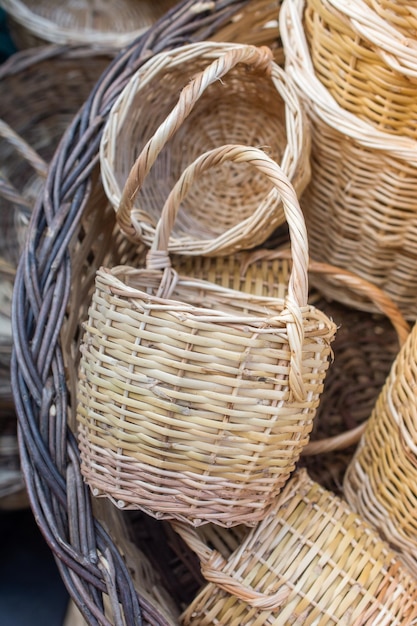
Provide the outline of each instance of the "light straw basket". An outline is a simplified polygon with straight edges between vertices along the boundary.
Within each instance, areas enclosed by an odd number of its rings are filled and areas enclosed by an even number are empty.
[[[231,143],[262,147],[282,168],[298,194],[302,192],[310,177],[309,155],[310,143],[309,129],[292,81],[274,61],[270,48],[226,43],[205,42],[182,47],[173,52],[155,55],[129,82],[110,112],[101,143],[101,165],[104,188],[110,201],[115,208],[120,226],[130,238],[151,245],[162,207],[173,185],[187,165],[207,150]],[[261,244],[285,220],[279,195],[267,179],[246,167],[227,162],[218,170],[213,169],[194,185],[179,214],[168,245],[169,251],[185,254],[223,255]],[[135,177],[130,196],[125,194],[122,203],[122,192],[133,165]]]
[[[109,497],[121,508],[140,508],[159,518],[178,518],[196,525],[211,521],[223,525],[250,524],[260,520],[288,477],[308,440],[328,364],[335,325],[322,313],[307,304],[307,279],[308,249],[303,217],[292,185],[275,162],[259,149],[226,145],[201,155],[182,175],[167,199],[145,269],[122,267],[99,270],[83,343],[79,377],[79,440],[82,473],[95,494]],[[254,166],[270,179],[281,196],[290,231],[293,263],[286,299],[258,297],[178,274],[170,267],[167,245],[178,207],[196,177],[208,168],[229,160]]]

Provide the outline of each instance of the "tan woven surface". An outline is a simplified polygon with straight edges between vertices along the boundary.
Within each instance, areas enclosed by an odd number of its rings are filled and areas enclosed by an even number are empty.
[[[401,43],[404,38],[401,32],[391,33],[393,27],[368,6],[364,0],[355,0],[349,3],[337,0],[307,0],[304,13],[304,23],[312,61],[316,75],[339,104],[348,111],[368,121],[377,128],[386,132],[417,139],[417,129],[415,121],[417,114],[417,44],[411,40],[405,43],[407,56],[415,55],[410,69],[400,66],[401,60],[387,58],[392,53],[396,42]],[[395,69],[397,62],[400,67]]]
[[[119,223],[128,236],[151,245],[162,207],[171,188],[185,167],[206,150],[229,143],[259,146],[282,167],[299,194],[309,181],[309,130],[291,80],[277,64],[273,62],[270,49],[250,46],[205,42],[182,47],[168,54],[155,55],[129,83],[110,112],[101,143],[101,162],[103,182],[108,197],[117,212]],[[212,255],[227,254],[243,248],[250,248],[260,244],[285,220],[280,200],[269,181],[250,168],[232,163],[225,163],[199,179],[186,199],[175,224],[169,246],[171,252]]]
[[[208,152],[188,167],[168,197],[145,270],[123,267],[99,270],[82,348],[78,412],[82,473],[96,495],[108,495],[121,507],[139,508],[159,517],[186,519],[195,524],[211,521],[225,525],[254,522],[265,514],[266,508],[284,484],[308,439],[328,363],[335,326],[326,316],[307,303],[307,243],[304,221],[293,187],[277,165],[259,149],[242,146],[227,146]],[[227,159],[250,163],[270,179],[281,195],[291,237],[293,264],[285,300],[253,296],[189,277],[179,276],[170,268],[166,249],[177,209],[197,174]]]
[[[160,0],[153,2],[146,0],[113,0],[109,2],[102,0],[73,0],[57,3],[46,0],[1,0],[0,5],[8,12],[11,34],[19,49],[47,43],[78,45],[86,45],[96,47],[111,47],[116,51],[134,40],[152,25],[155,21],[176,4],[175,0]]]
[[[417,186],[417,143],[406,137],[397,137],[380,131],[341,108],[314,74],[301,21],[304,4],[302,0],[283,3],[280,14],[281,21],[280,28],[286,54],[287,70],[295,81],[307,107],[312,129],[312,173],[311,182],[301,200],[306,217],[311,257],[352,271],[387,292],[408,319],[415,319],[417,310],[417,213],[416,208]],[[325,294],[349,305],[366,310],[376,310],[361,298],[352,298],[329,279],[314,277],[314,284]]]
[[[416,39],[417,35],[417,7],[409,0],[365,0],[366,4],[370,7],[382,18],[389,24],[401,31],[406,37]]]
[[[341,500],[312,481],[304,471],[298,471],[289,481],[266,518],[255,528],[251,529],[241,545],[229,558],[225,559],[205,544],[189,526],[174,523],[175,528],[200,556],[203,573],[209,582],[183,614],[181,622],[185,625],[254,626],[263,625],[286,626],[293,624],[313,625],[352,624],[380,624],[384,626],[414,624],[417,614],[417,587],[415,581],[389,548],[370,527]]]
[[[344,484],[345,493],[350,505],[378,529],[381,534],[398,550],[402,552],[402,556],[417,577],[417,402],[416,398],[417,378],[416,352],[417,348],[417,326],[415,325],[407,341],[398,355],[379,397],[355,455],[347,471]]]

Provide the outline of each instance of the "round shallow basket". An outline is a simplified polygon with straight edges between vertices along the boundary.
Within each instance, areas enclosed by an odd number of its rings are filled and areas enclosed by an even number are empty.
[[[208,6],[188,0],[179,4],[169,16],[165,16],[111,63],[99,79],[82,108],[74,117],[50,163],[44,188],[35,205],[15,281],[13,310],[14,352],[12,360],[13,392],[19,423],[19,452],[30,503],[39,527],[53,554],[66,587],[89,625],[99,626],[113,624],[162,626],[176,624],[163,610],[161,600],[162,586],[151,584],[152,596],[146,595],[144,586],[134,573],[141,565],[140,558],[130,561],[131,547],[123,548],[111,516],[103,515],[108,500],[91,498],[90,490],[82,481],[78,447],[71,428],[75,407],[75,386],[79,351],[80,323],[91,296],[96,270],[103,262],[109,265],[128,262],[137,250],[115,232],[114,209],[108,206],[98,174],[98,153],[102,130],[110,108],[132,74],[153,54],[193,41],[207,39],[246,4],[240,0],[215,0]],[[117,508],[110,506],[113,517]]]
[[[380,533],[397,551],[401,552],[402,558],[417,577],[417,423],[416,419],[417,407],[416,393],[417,377],[417,369],[415,356],[417,345],[417,326],[415,325],[395,361],[378,398],[364,434],[345,475],[344,488],[346,496],[351,506],[373,525]]]
[[[299,470],[290,479],[266,518],[249,532],[238,548],[226,559],[206,544],[193,528],[178,522],[173,523],[175,529],[200,557],[202,573],[208,582],[183,614],[180,622],[185,625],[197,624],[204,626],[219,624],[230,626],[268,625],[281,626],[292,624],[311,626],[318,624],[380,624],[384,626],[395,624],[414,624],[417,614],[417,589],[415,581],[390,548],[365,521],[352,511],[345,502],[310,479],[305,470]]]
[[[270,48],[228,43],[203,42],[179,48],[173,53],[162,53],[151,58],[129,82],[110,112],[101,143],[101,163],[103,182],[108,197],[117,212],[117,218],[122,229],[130,238],[151,245],[161,210],[169,192],[185,167],[205,151],[226,144],[240,144],[262,147],[275,162],[279,163],[299,195],[309,180],[309,128],[291,80],[273,60]],[[234,163],[226,163],[219,169],[213,169],[194,186],[178,216],[169,244],[169,251],[185,254],[222,255],[261,244],[285,220],[280,199],[270,182],[255,171]],[[134,195],[121,197],[132,168],[135,175]]]
[[[348,292],[365,296],[377,307],[379,314],[365,313],[333,301],[328,301],[315,287],[309,290],[309,303],[324,312],[339,327],[332,345],[332,363],[327,373],[309,442],[302,452],[300,463],[308,469],[309,475],[323,486],[341,495],[344,474],[387,376],[400,348],[408,337],[410,328],[398,308],[384,292],[351,272],[327,264],[309,261],[309,276],[330,276]],[[219,285],[264,297],[285,298],[292,263],[288,245],[284,242],[281,250],[260,250],[221,257],[193,257],[178,255],[172,255],[172,265],[179,273],[207,280]]]
[[[405,39],[403,34],[381,16],[364,0],[354,0],[348,3],[344,0],[307,0],[304,13],[304,24],[312,61],[317,78],[322,82],[341,107],[385,132],[417,139],[417,130],[415,122],[417,114],[417,43],[413,38]]]
[[[304,4],[303,0],[283,3],[280,13],[280,30],[286,54],[287,69],[296,83],[310,118],[312,132],[311,181],[301,200],[307,223],[311,258],[351,270],[387,292],[408,319],[415,320],[417,309],[417,143],[409,138],[396,136],[382,132],[340,107],[315,75],[301,21]],[[314,279],[314,283],[324,294],[359,309],[374,311],[368,300],[348,296],[329,279]]]
[[[113,0],[109,2],[102,0],[72,0],[62,3],[54,3],[47,0],[0,0],[0,5],[7,11],[11,35],[16,45],[20,49],[51,43],[63,45],[84,45],[97,48],[108,47],[116,52],[133,41],[176,4],[175,0],[160,0],[153,2],[146,0]]]
[[[95,494],[109,497],[121,508],[139,508],[159,518],[183,519],[195,525],[212,521],[221,525],[253,524],[265,515],[267,508],[286,481],[307,442],[329,361],[330,345],[337,327],[322,312],[307,304],[307,274],[308,252],[304,221],[293,186],[276,163],[258,148],[230,145],[205,152],[185,170],[168,196],[144,270],[125,266],[99,269],[81,350],[77,412],[82,473]],[[293,263],[285,299],[267,298],[225,288],[173,272],[167,252],[169,238],[181,201],[201,173],[230,160],[257,168],[274,186],[281,198],[289,228]],[[131,195],[129,180],[124,193]]]

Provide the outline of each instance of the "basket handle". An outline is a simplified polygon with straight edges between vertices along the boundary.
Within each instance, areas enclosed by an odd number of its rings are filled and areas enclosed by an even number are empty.
[[[262,610],[274,610],[280,608],[287,599],[290,593],[290,588],[285,586],[277,592],[269,594],[258,592],[248,585],[246,585],[224,571],[224,567],[227,562],[219,552],[208,547],[200,537],[194,528],[188,524],[181,522],[171,520],[170,524],[174,530],[178,533],[194,553],[199,557],[201,572],[206,581],[214,583],[218,587],[231,594],[253,607]]]
[[[175,284],[176,274],[172,270],[168,252],[169,238],[181,203],[196,177],[211,167],[230,161],[252,164],[270,180],[282,200],[283,210],[288,224],[293,262],[288,284],[288,291],[285,301],[286,312],[288,313],[287,324],[288,341],[291,349],[291,358],[289,372],[289,387],[294,398],[300,400],[305,399],[305,391],[302,373],[302,349],[304,338],[304,329],[301,308],[307,305],[308,293],[308,242],[305,222],[294,187],[279,165],[260,149],[239,145],[226,145],[211,150],[201,155],[185,169],[179,179],[173,187],[166,201],[156,228],[154,240],[147,256],[146,265],[148,270],[165,270],[162,280],[165,290],[158,293],[167,297]]]
[[[4,120],[0,119],[0,137],[7,141],[25,161],[27,161],[37,174],[41,177],[45,179],[47,175],[48,166],[45,162],[30,145],[11,128]],[[21,206],[31,210],[33,205],[25,198],[21,194],[9,180],[4,175],[0,175],[0,195],[5,198]]]
[[[266,73],[270,72],[273,61],[273,54],[271,49],[266,46],[259,47],[247,45],[239,45],[238,47],[228,50],[199,73],[182,89],[177,104],[148,141],[137,158],[126,182],[116,215],[120,227],[127,236],[136,241],[141,228],[133,222],[131,215],[134,201],[146,177],[161,151],[169,140],[181,126],[193,109],[196,103],[210,84],[217,82],[239,63],[244,63],[256,70],[259,70]]]
[[[339,283],[348,287],[357,293],[363,295],[374,303],[382,313],[389,319],[396,331],[400,348],[404,344],[410,332],[410,326],[404,317],[401,311],[388,294],[375,285],[354,273],[344,269],[326,263],[309,260],[309,272],[330,275],[337,279]],[[358,443],[366,428],[367,421],[346,432],[319,440],[309,442],[302,451],[302,456],[311,456],[341,450]],[[261,250],[249,253],[244,259],[241,270],[243,275],[251,264],[261,260],[288,259],[291,255],[288,249],[280,250]]]

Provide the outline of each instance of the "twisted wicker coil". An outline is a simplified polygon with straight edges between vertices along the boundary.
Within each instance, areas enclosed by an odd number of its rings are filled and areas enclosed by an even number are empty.
[[[311,626],[315,624],[380,624],[386,626],[394,624],[414,624],[417,614],[417,583],[388,546],[367,523],[350,509],[346,503],[311,480],[305,470],[298,470],[289,481],[264,520],[249,532],[237,549],[226,559],[212,549],[187,525],[174,522],[173,526],[200,557],[202,572],[208,583],[182,615],[181,624],[245,626],[258,624],[284,626],[296,623]]]
[[[101,163],[103,182],[108,197],[115,209],[121,228],[131,238],[151,246],[162,207],[170,190],[182,171],[199,155],[214,147],[233,143],[264,147],[270,157],[280,164],[300,195],[309,179],[309,131],[303,111],[290,79],[273,60],[271,49],[239,44],[204,42],[177,49],[175,53],[162,53],[153,57],[128,84],[110,113],[101,144]],[[285,220],[280,200],[271,184],[255,171],[228,162],[217,170],[213,169],[194,185],[177,219],[169,245],[169,251],[185,254],[222,255],[259,245]],[[123,192],[128,175],[131,181],[129,192]]]
[[[309,236],[310,250],[313,259],[351,270],[387,292],[408,319],[415,320],[417,309],[417,204],[417,143],[409,138],[381,132],[339,106],[315,75],[302,25],[303,0],[283,3],[280,13],[280,29],[286,55],[286,65],[298,88],[308,111],[312,132],[312,179],[302,198]],[[364,299],[355,298],[339,289],[331,279],[314,278],[314,285],[326,295],[359,309],[375,311]]]
[[[415,576],[417,576],[417,521],[416,517],[417,503],[417,398],[416,394],[417,376],[416,358],[417,338],[417,325],[413,329],[394,362],[389,375],[379,396],[361,441],[345,475],[344,490],[350,505],[375,527],[394,548],[402,554],[402,558],[408,565]]]
[[[308,439],[325,376],[335,326],[324,314],[307,304],[307,241],[303,218],[294,189],[278,165],[259,149],[230,145],[208,151],[186,168],[167,199],[144,270],[124,266],[99,270],[83,343],[80,368],[78,418],[82,473],[95,494],[108,496],[120,507],[140,508],[160,518],[184,519],[195,525],[212,521],[222,525],[250,524],[260,519],[288,477]],[[293,262],[285,299],[266,298],[228,289],[192,277],[180,276],[172,270],[167,254],[169,237],[180,204],[196,178],[207,169],[228,161],[251,164],[270,180],[281,197],[289,227]]]

